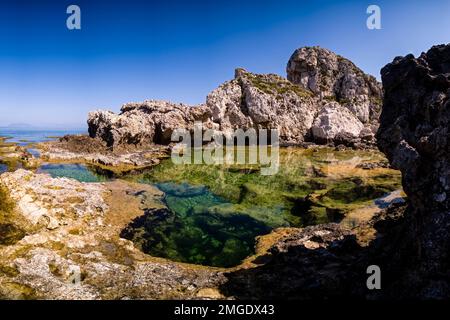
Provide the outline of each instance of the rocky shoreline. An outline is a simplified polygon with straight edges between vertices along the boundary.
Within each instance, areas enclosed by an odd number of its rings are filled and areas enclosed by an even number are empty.
[[[327,144],[335,146],[342,145],[355,148],[375,148],[374,136],[378,126],[378,119],[381,109],[382,93],[381,84],[373,77],[365,74],[350,61],[326,49],[318,47],[305,47],[295,51],[287,65],[287,79],[273,74],[255,74],[239,68],[235,72],[235,78],[222,84],[208,95],[204,104],[193,106],[172,103],[164,101],[150,100],[139,103],[128,103],[122,106],[120,114],[101,110],[90,112],[88,118],[89,135],[106,143],[107,147],[116,150],[129,147],[144,148],[157,144],[170,145],[172,132],[176,129],[193,130],[194,122],[201,121],[204,129],[213,129],[228,136],[236,129],[248,130],[275,129],[279,131],[280,145],[304,145],[304,143]]]
[[[223,84],[209,95],[205,104],[191,107],[158,101],[125,104],[118,115],[108,111],[96,111],[89,114],[89,136],[70,136],[38,145],[42,160],[37,160],[17,146],[1,145],[2,159],[18,160],[18,170],[0,174],[0,240],[0,298],[11,299],[253,299],[263,298],[310,299],[338,298],[393,299],[423,298],[440,299],[450,297],[448,254],[449,200],[449,140],[448,121],[450,77],[450,45],[434,47],[419,57],[408,56],[396,59],[382,70],[384,92],[374,78],[366,75],[349,61],[325,49],[310,47],[296,50],[287,65],[287,79],[274,75],[257,75],[238,68],[234,79]],[[144,254],[130,241],[119,236],[131,221],[149,210],[164,208],[161,191],[151,186],[120,180],[101,183],[85,183],[65,178],[54,178],[25,169],[36,161],[92,163],[119,173],[154,167],[170,153],[170,134],[180,126],[192,131],[193,121],[202,121],[205,127],[228,133],[235,129],[279,128],[281,143],[288,145],[328,144],[339,148],[373,148],[376,143],[387,156],[391,165],[402,172],[404,189],[408,196],[407,204],[394,204],[383,210],[375,212],[373,217],[352,228],[336,224],[322,224],[301,228],[280,228],[258,238],[256,253],[234,268],[217,268],[176,262]],[[370,291],[366,286],[366,267],[378,264],[383,271],[383,291]],[[384,162],[359,168],[366,171],[389,166]],[[382,97],[384,101],[379,125]]]

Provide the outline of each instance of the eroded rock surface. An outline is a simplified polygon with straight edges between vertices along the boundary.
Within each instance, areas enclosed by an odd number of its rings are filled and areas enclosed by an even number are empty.
[[[120,114],[99,110],[91,112],[88,117],[89,133],[91,137],[104,141],[108,147],[117,148],[124,145],[131,145],[143,147],[153,144],[169,144],[174,130],[178,128],[192,130],[195,121],[202,121],[203,127],[219,131],[227,135],[236,129],[278,129],[281,144],[301,144],[306,141],[313,141],[317,143],[344,144],[355,147],[373,146],[373,138],[378,122],[382,93],[380,84],[371,76],[365,74],[352,63],[328,50],[317,47],[309,47],[296,50],[289,61],[287,68],[288,79],[272,74],[255,74],[242,69],[236,69],[234,79],[226,82],[213,91],[207,96],[205,104],[190,106],[162,101],[149,100],[141,103],[131,103],[123,105]],[[327,118],[333,118],[330,113],[345,114],[346,121],[340,123]]]
[[[106,170],[118,175],[152,167],[160,163],[161,160],[169,157],[170,147],[165,145],[153,144],[144,148],[140,148],[133,145],[121,145],[121,147],[116,149],[109,148],[103,140],[91,138],[85,135],[67,135],[55,141],[46,142],[39,144],[40,154],[40,159],[35,159],[35,162],[49,161],[52,162],[78,162],[90,164]]]
[[[410,294],[422,297],[441,298],[450,298],[450,283],[447,276],[450,271],[450,131],[450,45],[433,46],[429,51],[416,58],[412,55],[395,58],[393,62],[385,66],[381,71],[385,95],[380,128],[377,135],[379,148],[387,155],[393,167],[401,170],[403,178],[403,186],[409,200],[407,215],[408,221],[405,227],[404,256],[409,252],[412,261],[408,271],[412,281],[416,282],[416,289]]]
[[[318,47],[305,47],[296,50],[291,57],[287,66],[287,78],[292,82],[310,90],[323,99],[336,101],[356,115],[359,120],[363,123],[377,123],[381,108],[382,88],[379,82],[372,76],[365,74],[349,60],[342,57],[326,49]]]

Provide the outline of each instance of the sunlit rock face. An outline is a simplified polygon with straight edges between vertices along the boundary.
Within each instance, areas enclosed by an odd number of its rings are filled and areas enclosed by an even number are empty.
[[[350,110],[363,123],[376,123],[381,109],[382,88],[380,83],[372,76],[366,74],[353,63],[349,60],[338,55],[329,50],[318,47],[303,47],[295,51],[291,57],[287,66],[287,78],[293,83],[310,90],[316,94],[322,99],[333,100],[337,101],[344,107]]]
[[[281,144],[301,144],[307,142],[338,144],[342,143],[354,147],[370,144],[378,125],[382,94],[381,85],[371,76],[365,74],[350,61],[328,50],[317,47],[306,47],[295,51],[288,63],[287,70],[287,79],[275,74],[255,74],[240,68],[236,69],[234,79],[226,82],[208,94],[205,104],[191,106],[163,101],[150,100],[139,103],[127,103],[122,108],[120,114],[99,110],[91,112],[88,117],[89,133],[91,137],[103,140],[109,147],[116,148],[123,145],[147,146],[151,144],[169,144],[174,130],[178,128],[192,130],[195,121],[201,121],[204,127],[217,130],[227,135],[238,129],[278,129]],[[338,108],[338,114],[348,114],[346,122],[322,121],[324,113],[329,114]]]
[[[250,128],[261,129],[278,129],[281,142],[297,144],[305,141],[307,137],[318,108],[317,101],[311,92],[291,83],[283,77],[273,74],[264,75],[251,73],[243,69],[236,69],[234,79],[223,84],[207,96],[207,105],[212,112],[212,120],[219,125],[219,130],[226,132],[241,128],[245,130]]]
[[[122,106],[120,115],[109,111],[99,110],[90,112],[88,116],[89,135],[94,138],[99,138],[107,143],[109,147],[116,147],[120,145],[127,144],[142,146],[147,146],[153,144],[166,144],[170,143],[172,133],[176,129],[193,129],[194,121],[202,121],[206,126],[210,117],[209,109],[203,105],[197,106],[190,106],[182,104],[176,104],[164,101],[150,100],[139,103],[128,103]]]
[[[403,187],[409,198],[408,217],[408,233],[405,237],[405,243],[411,243],[414,247],[413,257],[417,258],[418,272],[417,279],[423,282],[423,287],[418,295],[428,297],[450,297],[450,283],[442,275],[449,273],[450,249],[450,133],[449,129],[450,109],[450,45],[433,46],[429,51],[416,58],[412,55],[395,58],[393,62],[385,66],[381,71],[385,95],[380,127],[377,135],[379,147],[387,156],[393,166],[401,170],[403,177]]]

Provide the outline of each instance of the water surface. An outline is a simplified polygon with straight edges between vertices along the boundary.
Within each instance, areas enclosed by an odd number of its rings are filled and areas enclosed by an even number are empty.
[[[101,174],[96,173],[95,169],[86,165],[82,164],[43,164],[38,168],[37,173],[46,173],[50,174],[53,178],[64,177],[71,178],[77,180],[81,182],[104,182],[112,179],[111,177]]]

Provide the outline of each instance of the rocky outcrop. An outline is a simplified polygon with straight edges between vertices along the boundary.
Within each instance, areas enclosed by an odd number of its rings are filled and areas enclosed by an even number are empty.
[[[297,86],[282,77],[273,74],[263,75],[254,74],[238,68],[235,73],[235,79],[225,83],[207,96],[207,106],[212,112],[212,122],[219,124],[219,130],[226,133],[239,128],[245,130],[250,128],[261,129],[278,129],[281,142],[298,144],[304,141],[308,134],[317,110],[317,103],[312,93]]]
[[[255,74],[236,68],[235,79],[226,82],[208,94],[205,104],[194,106],[152,100],[139,103],[124,104],[119,115],[108,111],[92,111],[88,117],[89,133],[91,137],[105,141],[109,147],[118,148],[122,145],[148,146],[152,144],[169,144],[173,131],[177,128],[192,130],[195,121],[202,121],[203,127],[217,130],[228,136],[234,129],[278,129],[281,144],[301,144],[306,141],[313,141],[317,143],[345,144],[355,147],[359,147],[372,140],[374,131],[377,127],[382,92],[380,84],[372,77],[365,74],[352,63],[328,50],[317,47],[298,49],[290,59],[287,68],[288,79],[272,74]],[[340,123],[334,119],[343,113],[346,121]]]
[[[141,103],[128,103],[123,106],[119,115],[109,111],[98,110],[89,113],[88,118],[89,135],[100,139],[106,142],[108,147],[116,147],[122,145],[148,146],[152,144],[166,144],[170,143],[171,134],[176,128],[192,129],[195,121],[202,121],[206,126],[210,117],[209,109],[205,105],[192,107],[182,104],[174,104],[169,102],[153,100],[149,100]]]
[[[298,298],[302,299],[342,297],[354,297],[370,299],[450,299],[450,199],[450,134],[449,130],[450,106],[450,45],[434,47],[417,58],[411,55],[397,58],[381,70],[385,94],[380,126],[377,136],[380,149],[385,152],[392,166],[401,170],[403,177],[403,187],[408,196],[406,204],[395,203],[379,213],[365,225],[358,226],[349,233],[345,233],[335,225],[320,225],[300,230],[280,239],[269,251],[264,264],[255,268],[226,273],[228,280],[221,289],[228,294],[243,298]],[[381,269],[382,290],[368,290],[366,284],[366,266],[375,265]],[[371,234],[371,241],[356,241],[355,237],[366,237]]]
[[[339,102],[339,104],[348,109],[364,124],[377,123],[381,108],[382,88],[379,82],[372,76],[366,74],[350,61],[326,49],[318,47],[305,47],[296,50],[291,57],[287,66],[287,77],[289,81],[311,91],[319,96],[320,99],[331,100]]]
[[[85,135],[67,135],[55,141],[51,141],[40,143],[37,147],[40,152],[40,158],[33,160],[38,163],[48,161],[55,161],[84,163],[92,165],[101,171],[105,170],[107,173],[111,173],[117,176],[128,173],[135,172],[150,168],[160,163],[161,160],[168,157],[170,149],[168,146],[153,144],[141,149],[135,145],[123,144],[114,149],[109,148],[104,141],[97,139],[93,139]]]
[[[241,299],[307,299],[354,298],[358,296],[359,291],[363,291],[364,282],[357,281],[364,273],[363,266],[355,263],[355,257],[359,252],[359,246],[356,241],[356,237],[350,232],[343,230],[336,224],[330,224],[309,227],[302,229],[292,230],[288,235],[281,238],[269,249],[265,258],[265,264],[252,269],[244,269],[226,274],[228,281],[221,286],[223,293]]]
[[[381,70],[385,96],[380,128],[377,135],[379,147],[387,156],[392,166],[401,170],[403,178],[403,186],[408,197],[407,222],[405,226],[403,258],[409,253],[409,259],[413,259],[409,272],[411,279],[416,282],[416,291],[410,293],[421,297],[450,298],[450,283],[448,276],[450,269],[450,106],[450,45],[434,46],[427,52],[416,58],[412,55],[397,58]]]

